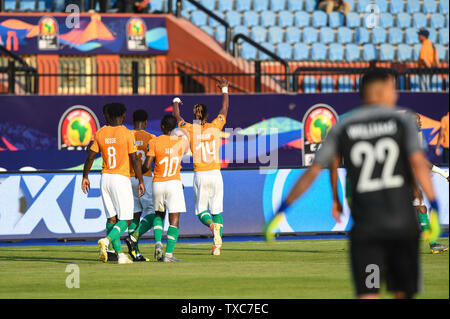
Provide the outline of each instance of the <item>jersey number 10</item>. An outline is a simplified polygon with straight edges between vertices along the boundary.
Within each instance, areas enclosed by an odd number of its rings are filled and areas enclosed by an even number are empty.
[[[169,162],[169,157],[165,157],[158,163],[161,165],[165,165],[163,176],[164,177],[170,177],[175,175],[177,171],[178,167],[180,161],[178,157],[171,157]]]

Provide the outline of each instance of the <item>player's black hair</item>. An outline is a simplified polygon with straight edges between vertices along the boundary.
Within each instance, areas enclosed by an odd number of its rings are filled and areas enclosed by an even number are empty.
[[[108,108],[109,104],[105,104],[103,107],[103,115],[106,116],[109,114],[106,112],[108,112]]]
[[[171,114],[167,114],[162,118],[161,123],[161,128],[164,128],[165,133],[168,133],[175,129],[177,126],[177,120],[175,116]]]
[[[109,103],[104,106],[104,110],[105,108],[110,119],[112,119],[120,117],[124,115],[126,111],[126,108],[124,104],[120,103]]]
[[[133,114],[133,122],[144,122],[148,120],[148,113],[144,110],[142,109],[138,109],[140,110],[136,110]]]
[[[370,84],[372,84],[376,82],[384,82],[391,78],[391,74],[386,71],[387,70],[376,68],[365,73],[361,79],[360,85],[360,89],[359,94],[362,99],[364,98],[367,88]]]
[[[193,107],[201,107],[202,120],[203,120],[207,117],[208,113],[207,106],[204,104],[197,104]]]

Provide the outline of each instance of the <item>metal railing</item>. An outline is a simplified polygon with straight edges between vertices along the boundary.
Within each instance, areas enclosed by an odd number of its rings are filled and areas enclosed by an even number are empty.
[[[38,74],[36,69],[30,66],[19,56],[6,49],[4,46],[0,45],[0,53],[6,56],[8,62],[6,66],[0,66],[0,80],[4,81],[6,76],[7,92],[3,91],[3,85],[0,90],[0,94],[3,93],[13,94],[18,93],[23,93],[27,94],[34,93],[34,94],[38,93]]]

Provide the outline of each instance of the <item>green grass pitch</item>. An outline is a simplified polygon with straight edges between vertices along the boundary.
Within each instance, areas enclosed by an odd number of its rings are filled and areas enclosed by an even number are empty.
[[[160,298],[186,299],[207,298],[277,298],[287,299],[320,298],[354,298],[353,289],[351,284],[348,254],[348,241],[344,239],[321,240],[280,240],[270,244],[263,242],[225,242],[221,256],[209,256],[211,244],[205,243],[178,243],[174,255],[181,259],[181,263],[159,263],[154,261],[127,265],[105,264],[98,261],[97,245],[61,246],[0,247],[0,298]],[[449,298],[449,254],[432,255],[423,243],[421,258],[424,283],[424,290],[417,298]],[[66,288],[66,279],[69,274],[65,272],[68,264],[77,264],[80,270],[80,288]],[[143,255],[153,258],[154,244],[141,244]],[[383,290],[382,296],[386,298],[392,296]],[[441,243],[448,244],[448,238],[441,239]]]

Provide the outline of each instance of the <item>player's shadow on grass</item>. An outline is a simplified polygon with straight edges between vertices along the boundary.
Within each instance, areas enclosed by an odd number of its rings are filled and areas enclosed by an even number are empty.
[[[269,252],[290,253],[314,253],[312,254],[320,253],[324,253],[324,251],[322,250],[296,250],[288,249],[290,250],[282,249],[246,249],[228,248],[224,248],[224,250],[232,252],[234,251],[237,252]],[[200,248],[186,247],[187,248],[181,247],[177,247],[177,250],[200,250],[204,251],[209,249],[202,248]],[[187,254],[184,251],[183,254]],[[195,255],[200,255],[198,254],[192,254]],[[199,254],[202,255],[204,254]]]
[[[83,261],[91,262],[96,261],[95,259],[91,258],[69,258],[47,257],[37,257],[15,256],[0,256],[0,261],[23,261],[44,262],[51,262],[69,264],[76,262]]]

